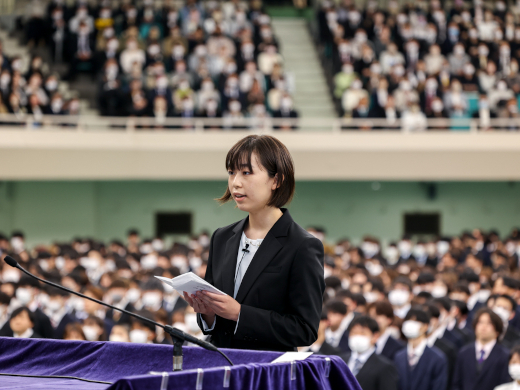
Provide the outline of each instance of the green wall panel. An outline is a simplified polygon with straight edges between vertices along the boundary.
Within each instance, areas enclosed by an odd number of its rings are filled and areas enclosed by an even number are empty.
[[[138,227],[144,236],[154,235],[154,216],[156,212],[168,212],[185,211],[192,212],[194,233],[206,229],[213,230],[242,218],[244,214],[229,204],[219,206],[213,199],[223,194],[226,183],[214,181],[205,182],[193,181],[133,181],[29,182],[0,182],[0,231],[8,234],[17,229],[25,231],[29,244],[44,243],[54,240],[68,240],[76,236],[89,236],[105,240],[124,237],[129,227]],[[330,240],[347,236],[356,240],[369,233],[385,240],[395,240],[403,233],[403,213],[408,212],[440,212],[442,234],[458,234],[463,230],[478,227],[486,229],[497,228],[501,234],[507,234],[512,227],[520,226],[520,183],[490,182],[481,183],[467,182],[437,182],[437,197],[429,200],[425,184],[415,182],[297,182],[295,199],[289,207],[294,218],[303,226],[316,225],[326,227]]]

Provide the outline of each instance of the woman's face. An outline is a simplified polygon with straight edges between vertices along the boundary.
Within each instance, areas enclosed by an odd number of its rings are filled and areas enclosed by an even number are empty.
[[[247,166],[243,166],[240,170],[228,170],[228,187],[231,194],[239,209],[248,212],[258,212],[265,208],[271,197],[273,192],[277,187],[277,182],[276,178],[270,178],[265,168],[259,162],[255,153],[251,154],[251,162],[252,172]]]

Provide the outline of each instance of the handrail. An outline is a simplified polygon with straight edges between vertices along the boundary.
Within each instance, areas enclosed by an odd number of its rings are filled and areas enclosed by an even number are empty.
[[[386,130],[408,132],[437,131],[467,131],[474,132],[492,130],[501,130],[520,131],[520,118],[494,118],[485,120],[476,118],[441,118],[413,121],[405,119],[396,119],[392,121],[382,118],[333,118],[329,117],[301,118],[206,118],[200,117],[186,118],[126,117],[109,117],[89,115],[44,115],[36,117],[31,115],[0,114],[0,130],[7,127],[31,130],[54,130],[58,129],[77,131],[124,131],[131,132],[136,131],[169,130],[187,131],[230,130],[253,130],[257,132],[267,132],[279,130],[295,130],[307,132],[332,132],[370,130]]]

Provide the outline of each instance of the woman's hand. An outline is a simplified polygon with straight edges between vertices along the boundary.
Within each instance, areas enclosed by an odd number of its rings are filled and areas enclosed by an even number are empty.
[[[215,319],[215,312],[209,307],[200,299],[195,295],[192,294],[191,297],[185,291],[183,294],[184,298],[189,305],[193,308],[195,312],[201,314],[204,320],[209,327],[211,327]]]
[[[228,319],[233,321],[237,321],[239,317],[241,306],[235,299],[228,295],[217,294],[206,291],[198,291],[197,294],[196,299],[202,301],[205,306],[211,310],[217,315],[223,318]]]

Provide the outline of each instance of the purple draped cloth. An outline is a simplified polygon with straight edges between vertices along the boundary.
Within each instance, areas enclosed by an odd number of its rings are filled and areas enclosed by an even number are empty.
[[[173,347],[164,345],[100,342],[70,341],[43,339],[17,339],[0,337],[0,389],[14,388],[23,389],[74,389],[89,390],[112,389],[149,389],[160,390],[166,379],[169,384],[163,389],[196,389],[198,367],[203,369],[201,389],[222,389],[224,384],[225,366],[230,365],[220,354],[195,347],[184,347],[184,372],[172,372],[172,361]],[[304,361],[297,361],[291,369],[291,363],[269,363],[282,354],[278,352],[254,351],[225,349],[224,351],[236,366],[231,367],[229,390],[246,389],[331,389],[362,390],[343,360],[334,356],[312,355]],[[65,376],[112,383],[110,384],[97,383],[65,378],[49,378],[49,376]],[[15,376],[16,374],[38,376],[45,376],[41,378]],[[148,374],[152,372],[168,372],[166,378],[159,374]],[[12,374],[7,376],[1,374]]]

